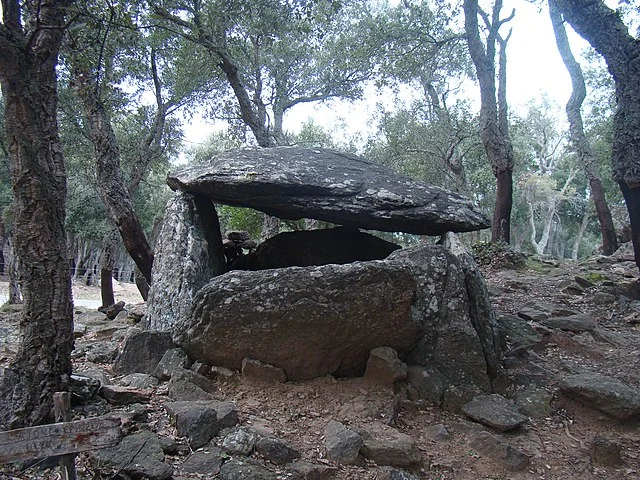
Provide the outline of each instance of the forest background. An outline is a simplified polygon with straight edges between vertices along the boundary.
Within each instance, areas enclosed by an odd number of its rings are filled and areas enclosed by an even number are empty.
[[[354,1],[264,2],[126,2],[104,1],[79,6],[62,49],[59,73],[59,120],[68,174],[67,231],[74,278],[95,283],[106,261],[118,281],[133,281],[135,267],[114,228],[100,193],[108,181],[100,176],[83,89],[93,91],[112,127],[122,177],[143,231],[152,246],[170,193],[164,182],[167,171],[182,163],[202,160],[230,147],[261,144],[260,132],[274,144],[332,148],[356,153],[413,177],[466,194],[490,216],[496,201],[496,182],[480,137],[477,77],[465,38],[463,5],[444,1],[360,2]],[[511,244],[517,250],[574,259],[590,256],[602,243],[587,179],[569,139],[569,128],[560,98],[571,93],[569,75],[558,68],[549,76],[558,88],[549,94],[517,76],[528,54],[516,47],[506,50],[507,73],[506,84],[507,99],[516,98],[517,109],[509,109],[508,120],[515,161]],[[596,154],[598,168],[618,233],[628,224],[628,217],[618,186],[610,179],[611,123],[614,108],[613,85],[604,63],[589,47],[573,38],[589,89],[583,109],[586,132]],[[515,12],[513,20],[501,26],[500,35],[518,40],[520,29],[531,32],[531,25],[540,25],[538,37],[529,39],[530,49],[558,59],[546,4],[520,1],[501,8],[505,18]],[[7,139],[1,136],[0,207],[2,211],[0,242],[10,248],[12,232],[12,199]],[[222,230],[247,229],[256,239],[267,234],[260,213],[221,206]],[[238,85],[233,84],[223,57],[237,70]],[[622,5],[621,14],[633,24],[635,11]],[[468,242],[490,239],[487,231],[468,236]],[[211,42],[202,31],[211,31],[224,42]],[[410,244],[418,240],[404,235],[394,240]],[[302,228],[302,224],[289,223],[281,229]],[[344,114],[329,115],[319,105]],[[240,100],[239,91],[244,90],[246,105]]]

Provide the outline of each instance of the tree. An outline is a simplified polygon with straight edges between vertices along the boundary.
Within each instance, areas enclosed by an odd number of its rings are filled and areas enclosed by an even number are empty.
[[[590,195],[594,203],[599,222],[602,240],[602,254],[611,255],[617,250],[618,244],[614,224],[597,166],[595,154],[591,145],[584,132],[581,108],[586,96],[586,88],[582,69],[572,53],[562,19],[555,0],[549,0],[549,12],[555,35],[558,49],[572,81],[572,93],[566,105],[567,118],[570,124],[570,133],[573,147],[581,161],[586,176],[590,186]]]
[[[2,0],[3,19],[0,25],[0,82],[5,102],[5,117],[11,165],[14,200],[14,236],[15,250],[20,260],[19,266],[25,304],[20,325],[21,339],[18,352],[5,372],[0,389],[0,422],[4,428],[13,428],[47,422],[52,418],[52,400],[54,392],[67,390],[71,371],[70,355],[73,345],[73,311],[65,229],[66,173],[58,131],[56,69],[59,50],[65,30],[65,13],[73,0],[26,1]]]
[[[480,121],[480,135],[497,183],[496,200],[492,223],[492,241],[503,241],[510,244],[511,216],[513,201],[513,179],[514,155],[508,128],[508,111],[506,97],[506,46],[509,36],[502,38],[499,33],[500,27],[513,18],[514,12],[508,18],[500,19],[502,0],[495,0],[491,18],[478,6],[477,0],[464,0],[465,28],[470,54],[475,66],[481,94]],[[483,19],[488,32],[485,44],[481,41],[478,19],[479,15]],[[495,63],[497,46],[499,46],[499,66],[497,77]],[[496,78],[498,85],[496,89]]]
[[[613,123],[613,140],[611,160],[613,175],[623,194],[629,215],[636,263],[640,270],[640,64],[636,61],[640,54],[640,43],[629,32],[619,13],[612,10],[599,0],[557,0],[558,10],[565,20],[603,57],[614,80],[617,102]]]

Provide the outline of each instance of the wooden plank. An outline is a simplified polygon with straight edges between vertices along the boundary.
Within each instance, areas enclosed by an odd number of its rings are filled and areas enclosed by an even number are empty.
[[[101,448],[117,444],[121,438],[120,419],[107,416],[88,419],[38,426],[0,432],[0,464],[5,463],[72,453]]]
[[[70,392],[56,392],[53,396],[55,422],[67,422],[71,421]],[[75,467],[75,453],[61,456],[59,462],[61,469],[62,480],[77,480],[77,475]]]

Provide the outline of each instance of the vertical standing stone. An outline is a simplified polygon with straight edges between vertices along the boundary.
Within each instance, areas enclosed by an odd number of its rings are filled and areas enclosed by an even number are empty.
[[[149,328],[156,330],[170,330],[177,320],[188,314],[195,293],[213,277],[222,274],[226,270],[218,217],[214,205],[209,199],[180,192],[174,195],[167,205],[163,224],[156,248],[151,287],[148,303]]]

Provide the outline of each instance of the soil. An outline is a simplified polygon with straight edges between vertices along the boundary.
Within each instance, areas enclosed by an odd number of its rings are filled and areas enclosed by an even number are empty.
[[[531,349],[518,349],[506,344],[503,379],[504,395],[513,398],[526,386],[536,382],[553,394],[549,411],[541,417],[531,417],[528,423],[514,431],[499,434],[471,421],[463,415],[445,411],[435,405],[410,401],[401,385],[393,389],[369,383],[364,378],[340,379],[329,377],[306,382],[288,382],[284,384],[250,384],[238,376],[234,382],[218,383],[217,399],[235,401],[241,424],[286,440],[301,452],[303,459],[318,463],[334,464],[325,458],[323,439],[325,426],[332,418],[354,428],[373,422],[387,423],[414,438],[422,455],[422,465],[412,473],[419,478],[468,480],[485,479],[640,479],[640,419],[620,421],[572,400],[559,392],[555,381],[564,373],[590,371],[616,377],[634,388],[640,388],[640,310],[635,310],[638,293],[638,268],[625,257],[610,259],[599,257],[582,262],[529,261],[527,267],[516,270],[487,266],[483,268],[497,315],[515,315],[526,307],[553,306],[557,309],[589,314],[596,319],[601,335],[552,330],[530,322],[543,336],[543,341]],[[530,457],[530,466],[523,471],[509,471],[496,456],[480,454],[469,445],[468,440],[480,430],[487,430]],[[129,423],[126,430],[150,429],[162,436],[176,437],[162,404],[168,400],[166,385],[160,384],[147,408],[150,420],[144,425]],[[589,450],[596,437],[602,437],[621,446],[622,464],[608,467],[594,462]],[[368,461],[361,466],[338,466],[337,479],[371,480],[382,478],[378,466]],[[93,464],[89,455],[85,453],[77,456],[77,465],[82,478],[122,478]],[[58,478],[56,471],[31,469],[21,472],[14,466],[0,470],[1,478]],[[190,452],[184,439],[177,438],[180,454],[166,457],[166,461],[177,467]],[[99,299],[98,288],[75,286],[74,298]],[[5,313],[0,315],[0,327],[7,328],[17,323],[16,314]],[[591,279],[596,285],[582,290],[575,288],[575,276]],[[123,285],[125,301],[136,301],[134,286]],[[80,371],[90,367],[79,357],[73,366]],[[446,429],[448,437],[441,440],[435,433],[440,425]],[[102,368],[113,382],[118,382],[107,363]],[[74,412],[77,417],[88,414],[87,408]],[[282,479],[288,478],[285,467],[279,467]],[[121,410],[126,408],[101,405],[103,409]],[[179,478],[214,478],[194,475]]]

